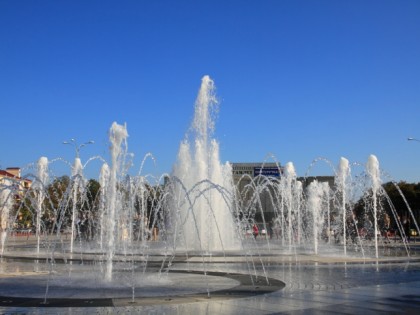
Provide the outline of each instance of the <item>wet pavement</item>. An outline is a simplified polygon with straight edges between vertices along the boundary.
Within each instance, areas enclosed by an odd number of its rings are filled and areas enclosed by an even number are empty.
[[[86,278],[94,268],[88,264],[79,265],[63,264],[54,266],[54,272],[48,269],[50,264],[41,264],[36,271],[34,263],[22,260],[4,259],[0,265],[0,314],[208,314],[364,314],[420,314],[420,260],[415,256],[410,258],[398,257],[390,257],[382,259],[354,259],[337,256],[333,257],[310,255],[284,255],[272,252],[251,257],[234,255],[205,257],[192,256],[182,261],[174,259],[172,277],[165,282],[148,286],[136,283],[137,290],[135,299],[129,299],[129,289],[125,294],[119,285],[108,289],[109,295],[106,301],[89,302],[90,290],[97,291],[101,286],[89,287]],[[51,280],[66,276],[71,268],[72,273],[79,273],[79,283],[85,282],[82,292],[79,285],[62,282],[67,291],[67,298],[72,295],[78,298],[73,303],[58,305],[50,304],[25,306],[7,305],[13,290],[15,297],[26,297],[37,292],[39,298],[46,294],[47,282],[51,285],[49,294],[51,299],[61,286]],[[274,290],[256,293],[266,282],[278,281]],[[247,283],[238,278],[233,278],[233,274],[245,275],[248,279],[250,274],[258,277]],[[231,294],[241,285],[243,295]],[[146,293],[156,299],[145,303]],[[138,277],[138,269],[130,275]],[[199,275],[204,270],[207,275]],[[125,276],[130,279],[129,271]],[[284,282],[284,287],[278,284]],[[84,293],[86,298],[82,299]]]

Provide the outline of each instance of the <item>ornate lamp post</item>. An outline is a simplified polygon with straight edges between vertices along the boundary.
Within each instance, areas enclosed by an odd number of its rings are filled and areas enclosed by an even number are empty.
[[[79,158],[80,150],[83,147],[90,144],[94,144],[94,141],[92,140],[89,141],[78,145],[75,139],[73,138],[68,141],[64,141],[63,144],[67,144],[72,145],[75,147],[76,154],[76,158]]]

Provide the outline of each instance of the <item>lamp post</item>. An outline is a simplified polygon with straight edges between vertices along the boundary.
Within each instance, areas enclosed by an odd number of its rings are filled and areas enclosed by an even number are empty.
[[[420,142],[420,140],[412,137],[408,137],[407,140],[410,141],[415,141]]]
[[[76,154],[76,158],[79,158],[80,150],[83,147],[90,144],[94,144],[94,141],[92,140],[89,141],[78,145],[75,139],[73,138],[68,141],[64,141],[63,144],[67,144],[71,145],[75,147]]]

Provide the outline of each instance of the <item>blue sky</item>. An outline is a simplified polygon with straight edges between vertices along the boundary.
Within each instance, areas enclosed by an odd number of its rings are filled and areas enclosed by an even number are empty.
[[[2,119],[0,126],[0,167],[20,166],[24,168],[44,155],[50,160],[60,157],[72,162],[75,150],[61,143],[73,137],[80,143],[91,140],[96,143],[81,149],[82,161],[99,154],[109,161],[108,131],[112,123],[127,124],[129,152],[134,154],[133,174],[138,172],[143,157],[150,152],[155,156],[156,166],[149,161],[144,172],[157,174],[171,171],[180,143],[192,120],[195,99],[203,76],[208,74],[215,82],[221,106],[214,135],[220,143],[222,161],[243,162],[265,161],[271,154],[282,164],[293,162],[299,176],[304,176],[314,159],[324,157],[337,166],[341,156],[353,163],[365,164],[370,154],[377,155],[381,168],[395,181],[420,182],[420,142],[407,141],[408,136],[420,138],[420,1],[269,1],[88,1],[26,1],[0,0],[0,104]],[[316,163],[308,175],[332,175],[331,169],[324,163]],[[92,162],[84,169],[88,177],[98,178],[100,162]],[[57,174],[69,172],[67,165],[56,163]],[[360,173],[361,166],[353,173]]]

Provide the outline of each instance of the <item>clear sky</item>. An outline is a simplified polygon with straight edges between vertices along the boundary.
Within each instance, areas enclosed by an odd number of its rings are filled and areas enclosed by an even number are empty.
[[[44,155],[50,160],[60,157],[72,162],[75,150],[62,141],[74,138],[80,143],[94,139],[95,144],[81,148],[82,161],[99,154],[109,161],[108,131],[112,123],[128,124],[128,151],[134,154],[132,172],[137,174],[144,156],[151,151],[156,160],[156,167],[149,161],[144,172],[158,174],[171,171],[179,146],[192,120],[195,99],[203,76],[208,74],[215,82],[221,106],[214,136],[220,143],[221,161],[246,162],[272,161],[268,156],[272,155],[282,164],[293,161],[298,176],[304,176],[314,159],[324,157],[337,166],[341,156],[353,163],[365,164],[370,154],[378,156],[381,168],[397,181],[420,182],[420,142],[406,140],[408,136],[420,138],[420,1],[397,0],[363,1],[301,1],[291,0],[185,1],[181,0],[127,1],[86,0],[50,1],[0,0],[0,104],[2,120],[0,124],[0,168],[15,166],[24,168]],[[310,170],[309,175],[333,175],[326,163],[318,163]],[[98,178],[100,162],[91,162],[84,172],[91,178]],[[62,163],[57,172],[69,173],[69,168]]]

